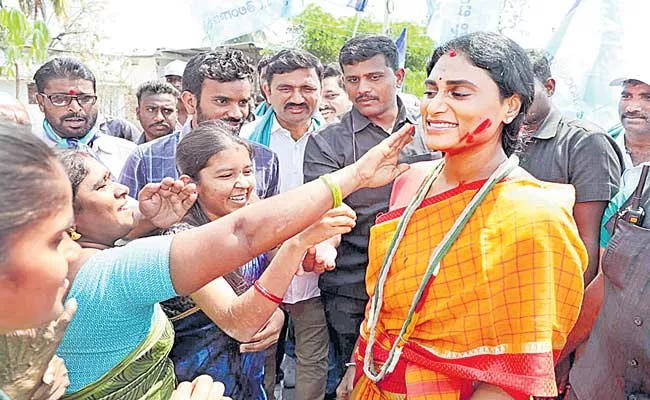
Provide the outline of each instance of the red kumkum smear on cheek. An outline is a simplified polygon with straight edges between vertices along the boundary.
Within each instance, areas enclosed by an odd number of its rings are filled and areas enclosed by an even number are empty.
[[[461,142],[465,141],[469,144],[473,143],[475,139],[475,135],[476,136],[482,133],[492,125],[491,119],[487,118],[472,132],[468,132],[461,138]]]

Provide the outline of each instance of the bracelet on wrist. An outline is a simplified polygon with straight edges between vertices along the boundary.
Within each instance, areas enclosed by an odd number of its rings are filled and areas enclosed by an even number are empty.
[[[333,204],[332,208],[339,207],[342,203],[342,193],[340,185],[332,178],[331,174],[325,174],[321,176],[320,175],[320,179],[327,185],[330,190],[332,194],[333,200]]]
[[[264,287],[263,287],[259,281],[260,280],[256,280],[253,285],[256,290],[259,293],[264,297],[270,301],[279,305],[283,302],[283,299],[275,295],[268,290]]]
[[[356,367],[356,363],[353,362],[349,362],[345,364],[346,369],[347,368],[352,367]]]

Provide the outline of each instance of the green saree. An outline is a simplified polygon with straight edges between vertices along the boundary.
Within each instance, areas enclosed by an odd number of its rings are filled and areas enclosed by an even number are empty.
[[[76,392],[63,397],[64,400],[79,400],[83,399],[106,400],[166,400],[170,398],[176,384],[173,363],[168,357],[174,341],[174,333],[173,326],[163,314],[157,314],[150,333],[140,345],[120,363],[114,367],[98,380]]]

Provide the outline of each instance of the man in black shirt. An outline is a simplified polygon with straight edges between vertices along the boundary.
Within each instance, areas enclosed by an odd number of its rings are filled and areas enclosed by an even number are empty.
[[[397,93],[403,82],[405,71],[398,66],[396,45],[389,38],[382,36],[366,36],[350,39],[341,50],[339,60],[342,69],[345,88],[353,106],[351,111],[341,117],[341,121],[327,126],[310,137],[305,150],[304,165],[305,183],[313,180],[324,174],[337,170],[353,163],[375,145],[408,122],[420,128],[419,122],[408,113]],[[362,190],[344,199],[345,203],[354,209],[357,214],[357,225],[352,231],[342,237],[336,260],[336,269],[322,275],[319,282],[331,339],[336,349],[337,361],[345,372],[344,364],[350,360],[363,318],[368,297],[365,286],[369,232],[378,214],[387,210],[392,184],[379,188]],[[400,162],[412,163],[438,158],[425,147],[420,131],[411,143],[402,151]]]

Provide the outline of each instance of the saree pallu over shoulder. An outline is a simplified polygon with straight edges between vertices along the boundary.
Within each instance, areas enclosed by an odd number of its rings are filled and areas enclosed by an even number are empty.
[[[557,396],[553,366],[578,316],[583,295],[583,272],[587,265],[587,255],[572,217],[573,190],[571,186],[542,182],[530,177],[510,176],[492,187],[465,225],[440,263],[439,272],[425,289],[424,296],[418,304],[397,367],[376,384],[359,372],[355,389],[356,399],[464,399],[471,395],[473,382],[485,382],[501,387],[516,398]],[[397,250],[383,288],[383,300],[376,330],[376,341],[371,352],[374,362],[381,365],[400,332],[434,251],[484,182],[475,182],[424,200],[412,216]],[[403,208],[382,215],[371,230],[366,286],[370,297],[374,296],[380,269],[395,234]],[[359,352],[356,356],[358,372],[366,352],[369,329],[367,317],[362,326]]]
[[[104,400],[166,400],[170,398],[176,384],[173,362],[168,357],[174,341],[174,331],[172,325],[161,310],[157,309],[150,333],[140,345],[126,358],[95,382],[74,393],[64,396],[63,400],[79,400],[83,399]]]

